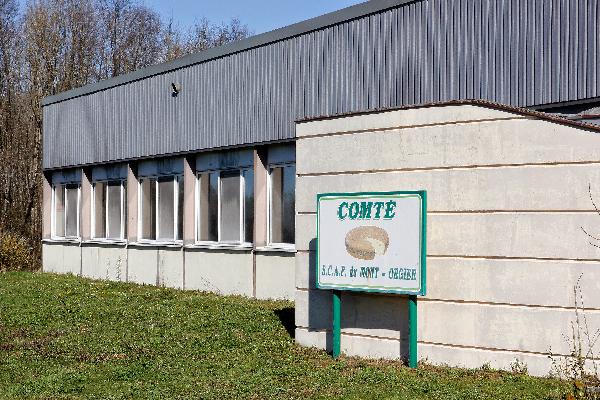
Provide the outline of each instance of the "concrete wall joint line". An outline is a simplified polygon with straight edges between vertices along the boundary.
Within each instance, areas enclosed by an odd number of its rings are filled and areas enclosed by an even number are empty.
[[[185,290],[186,286],[186,264],[185,247],[182,247],[181,249],[182,263],[182,290]]]
[[[589,160],[587,161],[566,161],[539,163],[518,163],[496,164],[461,165],[449,166],[422,167],[410,168],[375,169],[367,170],[343,171],[336,171],[312,173],[298,173],[297,177],[314,177],[327,176],[350,175],[372,174],[402,172],[433,171],[439,171],[469,169],[484,169],[520,167],[550,167],[572,165],[591,165],[600,164],[600,160]]]
[[[507,259],[510,261],[533,261],[542,263],[546,263],[546,261],[558,261],[563,263],[584,264],[593,264],[597,266],[598,260],[582,259],[564,259],[566,258],[548,259],[533,258],[523,257],[515,257]],[[471,256],[431,255],[426,256],[430,259],[444,259],[453,258],[460,259],[481,260],[498,259],[494,257]],[[304,250],[301,252],[313,252],[313,250]],[[500,258],[501,261],[505,258]]]
[[[575,306],[569,306],[551,305],[535,304],[511,303],[503,302],[481,301],[472,300],[452,299],[433,298],[424,296],[419,298],[419,301],[433,303],[454,304],[471,305],[475,305],[491,307],[508,307],[515,308],[538,309],[560,310],[571,311],[575,311]],[[296,291],[307,293],[317,289],[296,287]],[[596,307],[586,307],[585,311],[596,313],[596,312],[600,312],[600,308]],[[396,297],[396,295],[378,294],[379,296]]]
[[[256,283],[257,277],[256,258],[256,253],[253,249],[252,252],[252,264],[253,262],[252,269],[253,267],[252,274],[252,297],[254,298],[258,297],[256,295]]]
[[[496,348],[480,346],[473,346],[445,343],[432,342],[419,340],[418,344],[444,347],[466,349],[482,350],[483,351],[498,352],[517,353],[524,354],[544,356],[549,356],[550,353],[513,349],[508,349]],[[553,356],[567,357],[571,355],[567,354],[552,353]]]
[[[543,352],[539,352],[515,349],[493,348],[494,347],[477,346],[463,345],[448,343],[431,342],[422,340],[418,340],[418,344],[427,345],[448,347],[453,348],[470,349],[487,351],[502,352],[517,353],[535,355],[547,356],[551,353]],[[401,342],[408,339],[406,338],[397,338],[363,334],[352,332],[346,332],[342,327],[342,336],[349,337],[355,337],[382,340]],[[316,331],[306,327],[301,326],[297,326],[297,328],[309,330],[312,332],[322,332],[329,333],[330,329]],[[552,353],[556,356],[570,356],[567,354]]]
[[[371,335],[352,332],[350,332],[343,330],[346,328],[341,328],[342,336],[351,337],[356,337],[374,339],[392,341],[400,342],[407,341],[408,337],[399,338],[382,336]]]
[[[330,333],[331,331],[331,329],[317,329],[304,326],[300,325],[297,325],[296,328],[305,330],[311,333]]]
[[[124,281],[127,282],[129,282],[129,248],[128,244],[126,244],[125,249],[125,277]]]
[[[524,350],[506,349],[476,346],[471,346],[446,343],[433,342],[421,340],[417,340],[419,345],[424,345],[442,347],[460,349],[467,349],[494,352],[502,352],[514,354],[519,354],[548,357],[551,353],[530,351]],[[398,339],[386,337],[372,336],[346,332],[342,332],[343,336],[350,337],[359,337],[379,339],[401,342],[401,339]],[[297,326],[296,329],[304,330],[310,333],[323,333],[327,334],[331,333],[331,329],[312,329],[308,327],[301,326]],[[568,357],[570,354],[552,353],[552,355],[562,357]],[[592,360],[599,360],[600,358],[597,357]]]
[[[577,309],[573,306],[548,305],[536,304],[530,304],[514,303],[500,302],[482,301],[470,300],[452,299],[448,299],[425,297],[420,297],[419,301],[434,303],[456,304],[473,305],[500,307],[528,308],[535,309],[544,309],[559,310],[574,311]],[[586,307],[585,312],[600,312],[600,308]]]
[[[528,261],[554,261],[571,263],[578,263],[597,264],[600,260],[600,259],[584,259],[562,258],[556,258],[530,257],[520,256],[522,257],[500,256],[468,255],[457,255],[427,254],[428,259],[433,258],[446,259],[450,258],[463,259],[486,260],[505,260]],[[297,253],[309,254],[315,252],[314,250],[306,249],[298,249]],[[302,290],[299,287],[298,290]]]
[[[525,117],[499,117],[497,118],[492,118],[473,120],[465,120],[442,122],[423,124],[392,126],[381,128],[373,128],[357,130],[338,131],[334,132],[318,134],[298,136],[297,140],[311,139],[335,136],[351,135],[356,134],[382,132],[389,132],[402,131],[408,129],[414,129],[428,127],[441,127],[451,125],[460,125],[508,121],[530,119]]]
[[[597,211],[593,209],[587,210],[562,210],[558,209],[550,210],[528,210],[522,209],[524,210],[457,210],[453,211],[445,210],[428,210],[428,214],[444,215],[477,214],[532,214],[549,213],[572,214],[583,214],[587,213],[592,214],[597,214]],[[311,215],[316,215],[316,211],[297,211],[297,214],[310,216]]]
[[[346,328],[341,328],[342,336],[351,337],[356,337],[383,340],[401,342],[409,339],[407,337],[403,338],[398,338],[365,334],[361,333],[351,332],[345,331]],[[297,326],[296,328],[308,330],[312,333],[314,332],[327,333],[331,332],[331,329],[319,330],[312,329],[308,327],[301,326]]]
[[[585,259],[569,258],[547,257],[505,256],[496,256],[474,255],[454,255],[432,254],[427,254],[427,258],[447,258],[470,259],[495,260],[519,260],[526,261],[524,260],[537,261],[550,261],[583,262],[589,262],[587,263],[596,262],[594,263],[600,262],[600,259],[591,258]]]

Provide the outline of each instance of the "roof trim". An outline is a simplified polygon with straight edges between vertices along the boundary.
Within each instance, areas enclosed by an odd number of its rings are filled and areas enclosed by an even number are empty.
[[[172,61],[151,66],[129,73],[46,97],[42,99],[41,105],[46,106],[59,102],[105,90],[139,80],[183,68],[272,43],[280,41],[355,19],[421,0],[371,0],[365,2],[290,25],[234,42],[189,55]]]
[[[475,99],[468,99],[466,100],[455,100],[440,102],[427,103],[369,110],[365,111],[357,112],[342,113],[328,116],[319,116],[296,120],[295,123],[306,123],[314,121],[325,120],[380,113],[385,112],[432,107],[439,107],[457,105],[472,105],[508,112],[542,120],[578,128],[595,132],[600,132],[600,125],[591,124],[569,119],[553,114],[508,105],[485,100]]]

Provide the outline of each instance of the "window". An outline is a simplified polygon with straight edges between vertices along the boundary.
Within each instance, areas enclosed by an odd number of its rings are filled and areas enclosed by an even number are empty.
[[[197,224],[197,241],[218,241],[218,179],[219,177],[218,172],[205,172],[198,175],[197,184]]]
[[[98,181],[93,184],[92,219],[93,237],[101,239],[124,239],[126,234],[126,186],[124,180],[117,180],[113,181]]]
[[[179,175],[173,176],[143,177],[140,181],[140,204],[139,219],[141,239],[146,240],[153,240],[167,242],[172,241],[181,240],[183,235],[183,177]]]
[[[53,236],[60,238],[79,238],[79,208],[80,188],[80,184],[58,184],[53,186]]]
[[[269,211],[268,216],[269,222],[268,239],[269,245],[293,245],[295,242],[295,164],[287,164],[283,165],[269,166]]]
[[[252,169],[234,169],[219,171],[205,171],[198,174],[197,185],[197,213],[197,241],[204,242],[241,243],[251,243],[253,238],[254,204],[253,200],[254,192],[254,177]]]

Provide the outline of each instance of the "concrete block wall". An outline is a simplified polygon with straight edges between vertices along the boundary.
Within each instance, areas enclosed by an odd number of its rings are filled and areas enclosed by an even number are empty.
[[[42,256],[43,270],[46,272],[71,274],[76,275],[81,275],[81,250],[78,243],[45,243],[42,248]]]
[[[122,246],[107,246],[95,244],[91,245],[86,244],[81,246],[81,276],[94,279],[102,279],[114,281],[127,281],[127,250]]]
[[[249,297],[253,297],[253,266],[252,255],[250,251],[243,251],[233,250],[216,252],[208,250],[199,249],[186,252],[186,288],[212,292],[224,295],[241,295]]]
[[[263,299],[294,299],[294,273],[295,269],[294,254],[289,252],[242,250],[221,250],[176,246],[170,247],[145,245],[103,244],[96,242],[71,243],[45,241],[43,245],[43,271],[54,273],[67,273],[88,278],[128,282],[190,290],[206,291],[224,295],[238,295]]]
[[[472,105],[449,105],[418,108],[306,122],[297,125],[296,248],[296,340],[304,346],[330,347],[331,293],[314,289],[316,194],[324,192],[428,190],[427,296],[418,300],[418,338],[419,358],[433,363],[477,367],[489,362],[492,367],[508,369],[516,359],[527,364],[531,374],[546,375],[551,368],[548,352],[568,356],[569,350],[562,334],[568,334],[575,315],[573,288],[580,276],[590,330],[600,327],[600,249],[590,245],[581,227],[596,234],[600,221],[590,200],[589,187],[600,202],[600,136],[595,132],[505,111]],[[402,296],[344,293],[342,300],[342,351],[350,355],[380,358],[403,358],[407,351],[407,303]]]
[[[256,252],[255,265],[256,280],[255,287],[255,296],[259,299],[293,299],[294,293],[288,288],[295,288],[295,257],[294,253],[268,250],[270,251],[260,251]]]

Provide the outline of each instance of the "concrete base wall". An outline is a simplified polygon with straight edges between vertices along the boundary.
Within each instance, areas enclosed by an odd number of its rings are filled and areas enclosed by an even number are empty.
[[[128,256],[127,281],[140,284],[154,285],[158,285],[158,248],[154,247],[130,247],[128,250]]]
[[[44,272],[61,273],[65,274],[69,273],[75,275],[81,275],[82,257],[82,253],[81,248],[78,243],[45,243],[42,247],[42,268]]]
[[[600,250],[590,244],[582,228],[596,232],[598,218],[587,188],[591,182],[593,198],[600,199],[600,188],[594,186],[600,177],[600,139],[597,134],[573,127],[475,106],[446,106],[406,110],[302,123],[297,126],[296,237],[296,341],[302,345],[331,349],[331,292],[315,290],[316,194],[326,192],[428,190],[427,261],[427,295],[418,301],[418,358],[433,363],[476,368],[488,363],[495,368],[510,369],[516,360],[526,364],[531,375],[547,375],[551,369],[550,352],[559,356],[569,355],[568,337],[575,314],[574,286],[579,283],[590,333],[600,328]],[[407,358],[407,306],[405,297],[345,293],[342,297],[342,351],[348,355],[392,359]]]
[[[256,298],[261,299],[280,299],[293,300],[295,295],[294,285],[295,273],[295,257],[294,253],[278,252],[260,252],[256,254],[255,264],[256,262]]]
[[[252,250],[230,250],[171,247],[137,246],[129,246],[110,244],[86,243],[43,242],[43,271],[55,273],[70,273],[93,279],[102,279],[168,287],[181,289],[207,291],[225,295],[238,295],[263,299],[294,299],[294,276],[295,266],[294,253],[270,251],[256,253]]]
[[[185,289],[207,291],[225,295],[241,295],[250,297],[253,296],[253,257],[250,251],[206,250],[197,249],[186,252],[185,262],[186,266],[185,283]]]
[[[158,264],[157,275],[157,284],[160,286],[180,289],[184,289],[184,254],[181,248],[162,248],[158,250],[157,259]]]
[[[182,289],[184,276],[183,253],[181,248],[173,248],[149,247],[128,247],[128,268],[127,281],[135,283],[168,287]]]
[[[81,246],[81,265],[82,271],[81,276],[94,279],[103,279],[115,281],[125,281],[127,278],[127,250],[123,247],[113,247]]]

